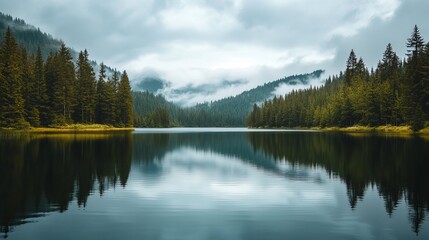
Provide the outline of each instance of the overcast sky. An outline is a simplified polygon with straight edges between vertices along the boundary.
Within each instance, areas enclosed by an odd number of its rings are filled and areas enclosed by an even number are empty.
[[[241,0],[56,0],[0,0],[0,11],[22,19],[61,40],[76,50],[88,49],[91,58],[122,70],[127,70],[134,83],[148,76],[158,77],[168,82],[169,89],[204,86],[220,89],[201,95],[193,95],[193,102],[215,99],[237,93],[248,88],[289,75],[308,72],[318,69],[325,69],[328,74],[337,73],[345,68],[345,62],[351,49],[355,49],[357,55],[362,57],[368,66],[374,66],[381,57],[386,45],[390,42],[400,57],[404,57],[406,39],[410,36],[414,24],[418,25],[424,38],[429,40],[429,1],[422,0]]]

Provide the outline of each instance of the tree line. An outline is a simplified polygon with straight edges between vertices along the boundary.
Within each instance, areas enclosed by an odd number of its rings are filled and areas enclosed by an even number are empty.
[[[311,79],[319,78],[324,71],[318,70],[311,73],[289,76],[265,84],[241,93],[237,95],[210,102],[200,103],[191,107],[181,107],[172,103],[167,101],[162,95],[158,95],[148,92],[132,92],[133,101],[134,123],[136,127],[173,126],[200,127],[231,127],[246,126],[246,116],[251,112],[253,103],[261,102],[270,97],[275,89],[282,84],[294,85],[297,84],[308,84]],[[157,124],[162,121],[167,122],[171,124]]]
[[[13,33],[15,39],[20,46],[25,48],[28,53],[35,54],[37,53],[37,49],[40,48],[44,59],[48,56],[51,51],[57,51],[60,47],[62,42],[59,40],[54,38],[50,35],[41,31],[40,29],[28,24],[22,19],[14,18],[12,16],[4,14],[0,12],[0,33],[4,33],[9,26]],[[78,53],[73,52],[74,55]]]
[[[62,43],[59,50],[48,55],[45,62],[39,46],[36,54],[28,54],[26,49],[20,46],[16,41],[11,31],[8,27],[0,44],[0,128],[19,128],[51,126],[59,126],[74,123],[83,123],[87,124],[98,123],[121,127],[133,126],[133,120],[131,90],[129,81],[126,71],[121,74],[115,70],[111,77],[107,77],[106,67],[102,62],[97,79],[86,50],[80,52],[75,64],[69,49]]]
[[[405,59],[401,61],[389,42],[382,58],[375,69],[368,70],[362,58],[358,59],[354,51],[351,51],[346,64],[345,72],[328,78],[324,86],[295,91],[285,96],[278,96],[264,102],[262,106],[254,105],[252,111],[247,118],[247,126],[252,127],[311,127],[315,126],[326,127],[333,126],[346,127],[356,125],[376,126],[381,125],[409,125],[415,131],[425,127],[426,122],[429,118],[429,43],[426,43],[415,25],[411,37],[407,39],[407,54]]]

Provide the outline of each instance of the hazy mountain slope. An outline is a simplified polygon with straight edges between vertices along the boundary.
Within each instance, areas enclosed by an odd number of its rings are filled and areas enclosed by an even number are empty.
[[[22,19],[14,18],[12,16],[4,14],[0,12],[0,37],[3,38],[5,32],[8,27],[10,28],[13,34],[19,45],[24,47],[29,54],[36,54],[38,46],[41,48],[42,55],[45,60],[50,52],[56,52],[60,47],[63,41],[55,38],[49,34],[43,32],[38,28],[32,25],[28,24]],[[78,52],[72,48],[66,45],[70,50],[72,56],[76,61],[78,54]],[[98,73],[99,67],[98,63],[92,60],[91,64],[93,67],[95,72]],[[114,69],[108,66],[106,66],[107,73],[109,76],[113,73]]]
[[[185,126],[226,126],[230,127],[235,126],[245,126],[245,119],[250,112],[253,104],[262,102],[274,96],[273,93],[281,84],[295,85],[297,84],[308,85],[310,80],[320,78],[324,71],[322,70],[318,70],[311,73],[290,76],[274,81],[265,84],[237,95],[209,103],[200,104],[194,107],[183,109],[177,114],[178,122]]]
[[[58,50],[62,42],[59,40],[54,38],[50,35],[46,33],[41,32],[40,29],[28,24],[23,20],[15,18],[15,19],[11,16],[0,13],[0,34],[2,37],[9,26],[13,34],[18,43],[22,46],[30,53],[36,54],[38,46],[40,46],[43,56],[45,59],[50,52],[54,52]],[[76,53],[74,50],[74,56]]]
[[[262,102],[272,97],[275,90],[283,84],[294,85],[298,84],[305,85],[309,85],[310,80],[320,78],[324,70],[318,70],[311,73],[290,76],[274,81],[265,84],[241,93],[237,95],[209,103],[199,104],[195,106],[186,108],[181,108],[173,103],[166,100],[162,95],[158,95],[148,92],[133,92],[133,108],[135,116],[135,120],[136,126],[144,126],[142,124],[144,117],[159,108],[167,108],[172,121],[176,124],[189,127],[232,127],[245,126],[245,120],[252,108],[253,104]]]

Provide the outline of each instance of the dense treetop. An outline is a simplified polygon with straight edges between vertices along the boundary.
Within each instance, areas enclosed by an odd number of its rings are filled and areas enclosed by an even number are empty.
[[[401,61],[389,43],[385,50],[383,56],[376,69],[368,70],[362,58],[357,59],[355,52],[352,50],[347,60],[345,72],[329,78],[323,87],[294,91],[286,96],[278,96],[271,100],[265,101],[262,106],[254,105],[252,113],[247,117],[247,124],[251,127],[288,127],[339,126],[344,127],[356,125],[367,125],[371,126],[384,125],[410,125],[413,130],[421,129],[429,119],[429,43],[425,43],[416,25],[411,36],[407,41],[408,53],[406,58]]]
[[[25,128],[31,126],[59,126],[72,123],[100,123],[123,127],[128,126],[133,126],[132,103],[130,85],[126,71],[120,74],[115,70],[111,78],[106,79],[106,67],[101,63],[99,78],[97,82],[95,73],[86,50],[80,52],[75,65],[70,49],[62,43],[57,51],[48,55],[47,60],[43,61],[42,52],[39,47],[35,54],[28,54],[26,49],[18,44],[13,35],[11,29],[7,28],[0,45],[0,128]]]
[[[251,112],[253,103],[260,103],[273,96],[274,90],[282,84],[294,85],[297,84],[308,84],[311,79],[318,79],[323,74],[324,70],[318,70],[311,73],[290,76],[270,82],[247,91],[241,93],[237,95],[211,102],[202,103],[192,107],[182,108],[167,101],[160,95],[157,96],[152,93],[146,92],[133,92],[133,105],[134,109],[136,126],[142,127],[153,126],[153,124],[148,124],[148,115],[160,108],[167,110],[171,125],[193,127],[230,127],[245,126],[245,122],[246,116]]]

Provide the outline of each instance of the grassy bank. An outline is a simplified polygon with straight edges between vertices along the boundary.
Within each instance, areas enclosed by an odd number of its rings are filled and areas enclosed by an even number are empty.
[[[335,127],[319,128],[321,127],[312,128],[310,128],[314,130],[331,131],[336,131],[354,133],[352,132],[359,133],[384,133],[401,134],[405,135],[416,134],[428,135],[429,133],[429,127],[424,128],[417,132],[413,132],[410,127],[411,126],[398,126],[388,125],[373,127],[364,126],[355,126],[342,128],[340,127]]]
[[[87,133],[108,132],[131,131],[135,128],[120,128],[107,125],[99,124],[71,124],[69,125],[60,126],[44,127],[32,127],[28,129],[1,129],[1,131],[8,132],[19,132],[40,133]]]

